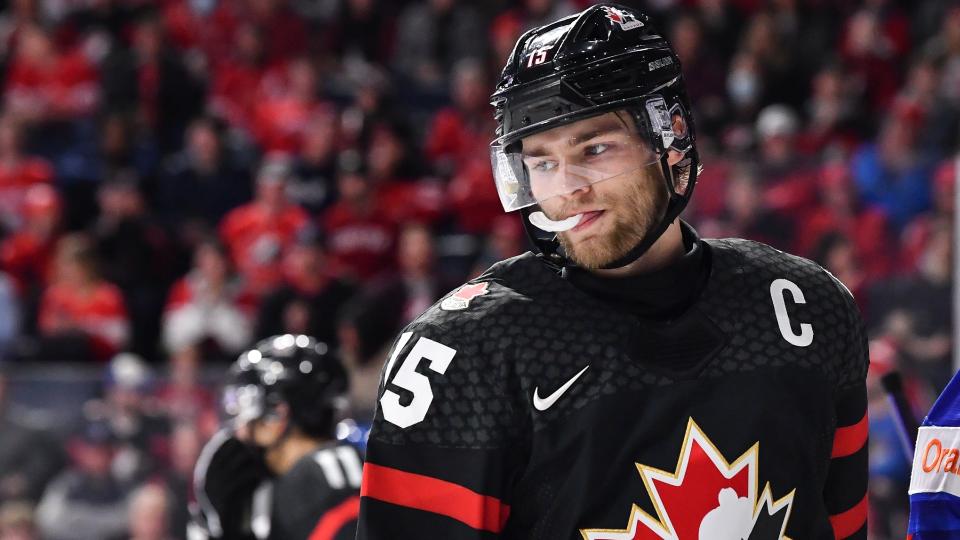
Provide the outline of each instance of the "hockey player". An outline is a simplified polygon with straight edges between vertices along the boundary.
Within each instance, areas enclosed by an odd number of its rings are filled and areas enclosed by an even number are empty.
[[[239,357],[230,370],[230,380],[224,391],[224,411],[230,419],[230,426],[217,433],[202,451],[195,470],[195,521],[191,528],[191,538],[305,540],[345,540],[354,538],[359,501],[358,494],[362,468],[360,455],[352,446],[337,443],[332,437],[336,402],[347,388],[347,375],[339,361],[325,345],[308,336],[286,334],[265,339]]]
[[[705,240],[677,217],[690,198],[701,166],[678,58],[643,13],[607,3],[526,33],[518,41],[492,97],[499,128],[491,148],[495,180],[506,211],[518,210],[539,251],[503,261],[443,298],[401,332],[386,363],[365,465],[358,540],[475,539],[563,540],[866,538],[866,346],[857,309],[847,288],[816,264],[749,240]]]

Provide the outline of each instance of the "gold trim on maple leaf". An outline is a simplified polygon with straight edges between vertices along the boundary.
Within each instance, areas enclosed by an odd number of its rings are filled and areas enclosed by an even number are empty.
[[[693,443],[697,443],[725,479],[731,479],[742,472],[744,468],[748,468],[748,495],[751,500],[753,525],[757,523],[762,508],[766,507],[771,516],[786,507],[787,511],[779,536],[783,540],[791,540],[784,535],[792,508],[792,504],[796,489],[791,490],[788,494],[774,501],[770,484],[766,483],[760,496],[757,495],[759,442],[755,442],[751,447],[731,463],[724,456],[694,420],[690,416],[676,465],[672,473],[654,467],[635,463],[649,498],[657,514],[656,519],[634,503],[625,529],[580,529],[583,540],[633,540],[636,536],[640,523],[663,540],[678,540],[674,527],[664,506],[654,480],[672,486],[681,486],[684,481]]]

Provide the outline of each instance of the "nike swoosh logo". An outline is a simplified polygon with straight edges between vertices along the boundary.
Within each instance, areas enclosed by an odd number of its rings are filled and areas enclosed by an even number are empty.
[[[545,411],[555,404],[559,399],[576,381],[590,366],[587,365],[558,389],[547,397],[543,398],[539,396],[538,387],[535,389],[533,397],[533,404],[536,409],[540,411]]]

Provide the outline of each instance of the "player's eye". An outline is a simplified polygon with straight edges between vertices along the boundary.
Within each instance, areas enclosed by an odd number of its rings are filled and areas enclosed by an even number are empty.
[[[540,173],[549,172],[555,169],[558,165],[557,161],[539,160],[529,165],[530,169]]]
[[[610,149],[612,145],[608,143],[599,143],[587,146],[584,150],[585,155],[590,156],[597,156],[604,153]]]

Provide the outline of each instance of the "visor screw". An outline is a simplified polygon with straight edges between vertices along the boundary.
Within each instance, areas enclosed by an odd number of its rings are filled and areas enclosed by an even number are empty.
[[[524,116],[522,119],[522,123],[525,125],[529,125],[530,123],[530,119],[528,116]]]

